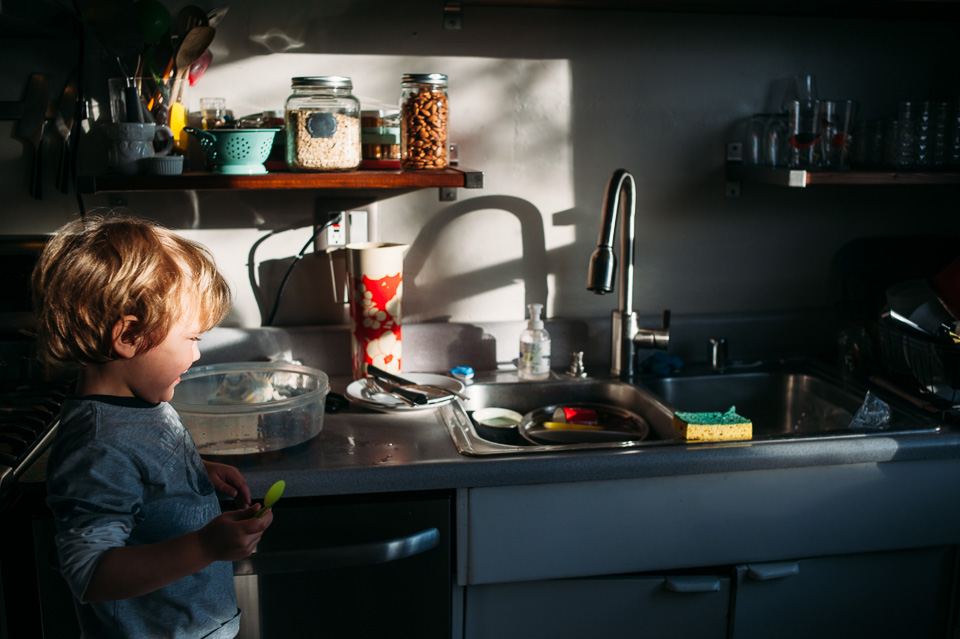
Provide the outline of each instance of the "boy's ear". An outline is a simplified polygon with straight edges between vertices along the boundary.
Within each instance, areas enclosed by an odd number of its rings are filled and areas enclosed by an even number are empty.
[[[132,358],[136,353],[137,344],[127,336],[130,329],[138,320],[135,316],[127,315],[115,323],[112,333],[112,344],[114,352],[119,356],[126,359]]]

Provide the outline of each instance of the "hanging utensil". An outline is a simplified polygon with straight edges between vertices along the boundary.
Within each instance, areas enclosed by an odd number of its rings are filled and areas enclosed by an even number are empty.
[[[194,27],[185,37],[176,54],[176,73],[173,88],[171,93],[173,102],[182,102],[183,83],[188,80],[190,66],[199,59],[208,48],[215,38],[216,30],[211,26]]]
[[[34,73],[30,76],[24,97],[22,115],[18,124],[18,136],[29,142],[33,148],[32,167],[29,190],[31,195],[36,199],[42,199],[42,143],[46,120],[46,115],[50,91],[50,75]]]
[[[178,15],[176,25],[176,45],[181,45],[188,33],[193,29],[197,27],[209,25],[207,14],[199,7],[195,5],[187,5],[181,9]]]
[[[184,84],[188,82],[190,66],[202,56],[214,39],[216,32],[214,28],[207,26],[193,28],[186,36],[178,49],[176,57],[176,73],[171,95],[170,120],[170,127],[173,133],[176,146],[180,151],[185,152],[188,144],[188,136],[183,133],[183,129],[186,124],[186,112],[182,103]]]
[[[201,56],[198,60],[191,65],[188,76],[189,82],[189,86],[193,87],[201,78],[212,62],[212,51],[208,48]]]
[[[172,31],[170,39],[170,56],[167,64],[162,74],[158,74],[163,81],[173,78],[176,67],[176,53],[189,32],[196,27],[208,26],[208,19],[206,14],[199,6],[189,5],[182,8],[178,14],[175,27]]]
[[[70,160],[71,139],[77,107],[78,95],[78,70],[74,69],[69,78],[60,99],[55,120],[58,131],[63,139],[61,154],[57,177],[57,187],[63,193],[68,193],[72,172]]]
[[[226,6],[212,9],[207,15],[208,21],[209,26],[216,27],[220,22],[228,11],[229,7]]]

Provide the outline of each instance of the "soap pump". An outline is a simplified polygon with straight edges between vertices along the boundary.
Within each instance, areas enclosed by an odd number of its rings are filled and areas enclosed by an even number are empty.
[[[531,380],[544,380],[549,378],[551,361],[551,339],[549,334],[544,328],[544,324],[540,317],[543,308],[542,304],[528,304],[530,316],[527,328],[521,333],[520,338],[518,366],[518,375],[520,379]]]

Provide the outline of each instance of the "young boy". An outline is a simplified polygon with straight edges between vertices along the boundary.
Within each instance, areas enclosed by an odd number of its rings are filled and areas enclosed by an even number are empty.
[[[55,517],[61,571],[72,591],[84,638],[142,637],[234,638],[240,627],[230,561],[250,556],[274,514],[256,520],[247,484],[235,467],[203,461],[174,409],[168,403],[181,376],[199,357],[199,336],[220,322],[230,309],[231,292],[206,249],[145,221],[120,217],[84,217],[66,225],[49,241],[34,272],[33,283],[38,325],[38,354],[51,363],[75,362],[81,365],[75,395],[64,402],[48,465],[47,502]],[[216,491],[235,499],[242,510],[221,514]]]

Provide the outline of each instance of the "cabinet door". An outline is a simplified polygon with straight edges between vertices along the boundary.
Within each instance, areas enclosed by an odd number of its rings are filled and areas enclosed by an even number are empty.
[[[923,549],[872,553],[809,559],[792,562],[738,565],[734,612],[734,639],[787,639],[871,637],[912,638],[945,637],[953,566],[953,553],[949,546]]]
[[[730,579],[716,575],[684,576],[629,576],[551,580],[470,586],[466,590],[465,639],[525,639],[569,637],[600,637],[607,639],[654,637],[658,639],[726,638],[729,605]]]

